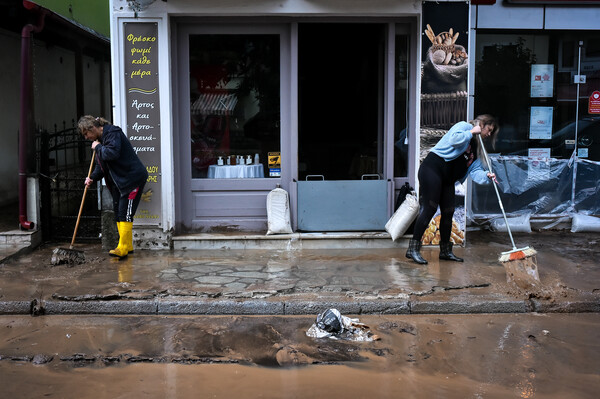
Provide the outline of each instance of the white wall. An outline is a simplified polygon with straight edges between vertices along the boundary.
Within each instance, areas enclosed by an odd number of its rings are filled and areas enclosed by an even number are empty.
[[[137,14],[141,17],[155,16],[159,13],[167,12],[173,16],[193,16],[204,15],[233,16],[270,15],[319,15],[323,16],[340,15],[355,15],[363,17],[374,16],[397,16],[413,14],[421,10],[421,1],[417,0],[201,0],[171,0],[165,1],[157,0],[145,10]],[[126,0],[113,0],[112,13],[131,12]]]

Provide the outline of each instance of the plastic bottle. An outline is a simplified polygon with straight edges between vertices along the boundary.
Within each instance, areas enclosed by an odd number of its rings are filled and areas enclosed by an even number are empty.
[[[254,158],[254,164],[257,165],[260,163],[259,158],[259,154],[257,153],[255,153]]]

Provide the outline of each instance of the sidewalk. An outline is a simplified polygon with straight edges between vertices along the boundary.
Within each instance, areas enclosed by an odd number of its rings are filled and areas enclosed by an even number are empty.
[[[232,249],[151,251],[138,250],[122,261],[112,258],[97,245],[78,244],[75,248],[85,251],[86,263],[71,267],[64,265],[52,266],[50,262],[52,250],[57,247],[69,247],[65,243],[45,246],[10,258],[0,265],[0,314],[114,314],[173,314],[314,315],[328,308],[337,308],[344,314],[509,313],[548,312],[600,312],[600,234],[548,231],[515,236],[518,246],[530,245],[538,251],[537,259],[542,287],[529,292],[507,283],[504,268],[497,260],[500,252],[511,249],[508,238],[503,233],[469,232],[467,248],[456,247],[454,252],[465,259],[464,263],[438,261],[438,247],[424,248],[422,252],[430,264],[421,266],[405,258],[405,248],[339,249]]]

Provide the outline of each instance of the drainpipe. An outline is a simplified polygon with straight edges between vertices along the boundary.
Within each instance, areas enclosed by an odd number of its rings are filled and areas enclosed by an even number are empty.
[[[27,0],[23,0],[23,5],[25,9],[38,13],[38,21],[37,25],[29,24],[25,25],[22,30],[21,61],[21,76],[20,89],[21,93],[20,112],[19,145],[19,179],[18,183],[19,195],[19,222],[21,227],[26,230],[34,229],[34,223],[27,220],[27,169],[28,137],[30,128],[29,123],[32,81],[31,66],[31,34],[40,32],[44,27],[44,20],[47,12],[39,6]]]

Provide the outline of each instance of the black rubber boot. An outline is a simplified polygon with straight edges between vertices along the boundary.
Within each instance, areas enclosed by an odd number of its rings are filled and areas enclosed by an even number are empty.
[[[428,262],[422,257],[420,253],[421,243],[419,240],[411,239],[409,241],[409,245],[408,249],[406,253],[406,257],[415,261],[416,263],[421,264],[427,264]]]
[[[454,255],[452,251],[452,246],[453,246],[452,242],[441,242],[440,245],[440,250],[439,259],[443,260],[447,260],[459,262],[463,262],[465,260],[462,258],[460,258]]]

